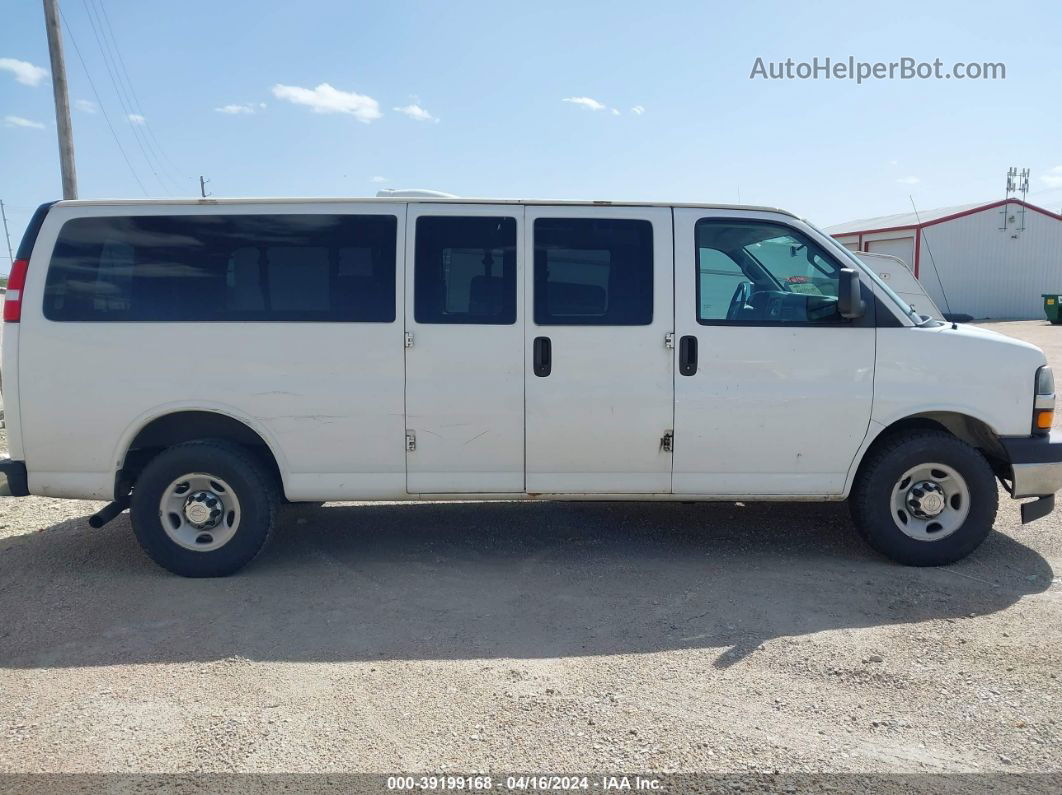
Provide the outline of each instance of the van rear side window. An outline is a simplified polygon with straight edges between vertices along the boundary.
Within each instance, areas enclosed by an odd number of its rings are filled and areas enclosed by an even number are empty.
[[[105,216],[70,220],[61,228],[47,275],[44,302],[44,316],[54,321],[188,321],[391,322],[395,321],[397,217],[390,215],[290,215]]]
[[[416,220],[414,315],[417,324],[480,324],[511,325],[516,322],[517,292],[516,263],[517,231],[516,219],[512,217],[446,216],[422,216]]]
[[[538,218],[534,224],[534,320],[537,325],[648,325],[652,323],[653,307],[653,224],[645,220],[586,218]]]

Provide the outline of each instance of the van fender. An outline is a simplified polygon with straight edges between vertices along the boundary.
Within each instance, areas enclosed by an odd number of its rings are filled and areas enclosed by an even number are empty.
[[[854,484],[855,477],[868,449],[883,433],[896,424],[904,420],[920,418],[934,419],[933,414],[943,414],[958,415],[972,419],[985,425],[998,440],[999,435],[991,423],[968,406],[951,404],[934,404],[920,407],[916,410],[910,410],[883,418],[875,417],[869,421],[866,434],[853,459],[845,480],[842,497],[847,499]]]
[[[166,415],[187,411],[211,412],[222,415],[241,423],[256,433],[265,443],[277,464],[286,491],[289,468],[282,448],[274,435],[254,418],[227,404],[210,401],[202,402],[175,401],[153,407],[140,414],[126,429],[121,435],[112,457],[115,462],[115,472],[120,471],[124,465],[126,455],[133,440],[149,423]]]

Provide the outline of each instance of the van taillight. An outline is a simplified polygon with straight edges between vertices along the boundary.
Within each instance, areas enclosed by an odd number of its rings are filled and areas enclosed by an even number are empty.
[[[16,259],[13,263],[9,277],[4,304],[4,322],[19,323],[21,314],[22,295],[28,267],[28,261],[24,259]]]

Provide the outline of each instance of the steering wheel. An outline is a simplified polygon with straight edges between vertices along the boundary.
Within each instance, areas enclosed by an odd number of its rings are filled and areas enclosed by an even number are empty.
[[[726,320],[739,320],[745,307],[750,301],[753,291],[753,282],[749,281],[744,281],[738,285],[731,299],[726,316]]]

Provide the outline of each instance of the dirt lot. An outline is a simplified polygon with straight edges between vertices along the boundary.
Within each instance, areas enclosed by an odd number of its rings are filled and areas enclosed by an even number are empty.
[[[30,498],[0,504],[0,771],[717,771],[1062,771],[1062,586],[1062,514],[1022,528],[1016,503],[1002,500],[996,531],[979,551],[958,565],[934,570],[902,568],[882,560],[856,539],[844,505],[525,504],[337,505],[288,511],[273,543],[252,567],[232,579],[193,582],[166,574],[140,554],[125,515],[99,531],[85,521],[97,504]],[[1062,331],[1039,322],[995,325],[1044,347],[1062,371]]]

